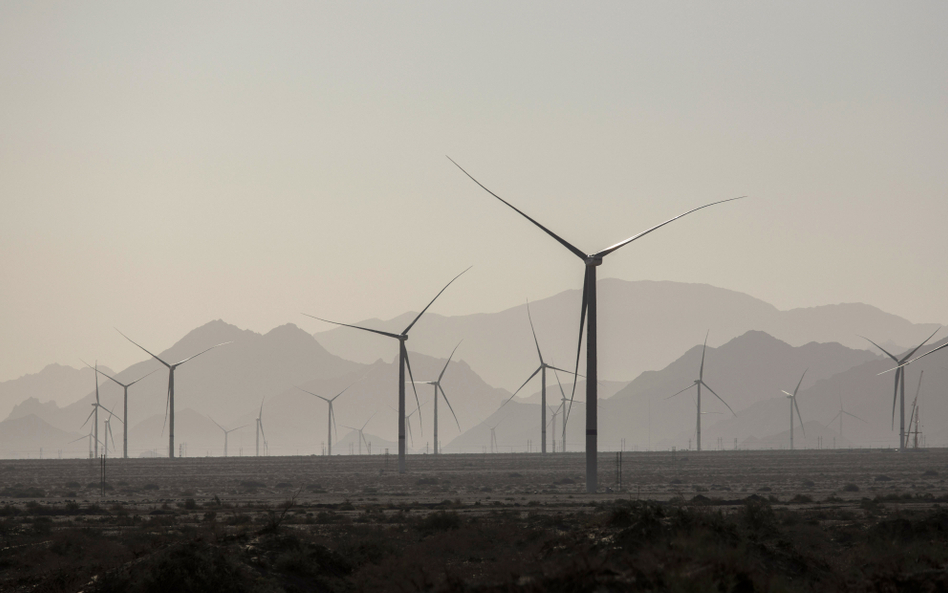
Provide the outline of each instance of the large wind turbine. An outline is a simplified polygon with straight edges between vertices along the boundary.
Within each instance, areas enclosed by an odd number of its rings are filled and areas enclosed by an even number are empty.
[[[733,198],[708,204],[695,208],[604,249],[591,254],[585,253],[548,229],[538,222],[484,186],[449,157],[451,161],[466,175],[480,187],[534,224],[583,261],[585,268],[577,358],[575,371],[577,374],[582,343],[583,326],[586,322],[587,339],[586,360],[586,478],[587,492],[595,494],[597,487],[597,454],[598,440],[597,436],[598,414],[597,317],[596,268],[601,264],[603,258],[620,248],[686,215],[701,209],[741,198]]]
[[[787,397],[790,401],[790,449],[793,450],[794,446],[794,431],[793,412],[795,408],[800,422],[802,430],[805,438],[805,427],[799,409],[797,402],[797,394],[803,379],[808,369],[805,370],[792,394],[785,391],[781,390]]]
[[[168,363],[132,340],[122,332],[116,328],[116,330],[128,340],[151,356],[169,369],[169,374],[168,391],[166,405],[166,420],[169,420],[169,458],[175,458],[174,449],[174,372],[177,367],[217,347],[230,343],[230,341],[214,345],[194,355],[173,364]]]
[[[264,401],[262,399],[258,416],[256,419],[256,456],[260,456],[260,436],[263,435],[264,439],[264,446],[266,452],[266,439],[263,428],[262,419],[262,412]]]
[[[327,402],[328,406],[328,417],[327,422],[328,426],[327,447],[327,454],[331,457],[332,429],[335,424],[335,418],[333,406],[333,402],[353,385],[353,383],[331,398],[327,398],[299,387],[296,388]],[[338,437],[338,430],[336,430],[337,435]]]
[[[96,368],[96,372],[108,378],[123,388],[124,392],[124,420],[122,421],[123,425],[123,457],[127,459],[128,457],[128,429],[128,420],[127,416],[128,412],[128,390],[131,386],[157,371],[157,369],[145,375],[138,379],[127,384],[122,383],[113,377],[101,371]]]
[[[439,443],[438,414],[438,409],[439,389],[456,422],[460,432],[460,426],[457,417],[441,385],[441,381],[455,353],[461,342],[459,342],[450,355],[437,380],[431,381],[419,381],[418,384],[422,384],[433,385],[434,389],[434,437],[434,446],[433,450],[434,454],[439,454],[440,450]]]
[[[224,457],[228,457],[228,441],[229,433],[236,431],[247,426],[246,424],[235,428],[230,429],[226,429],[212,418],[208,417],[213,423],[221,429],[224,433],[225,440],[224,441]]]
[[[697,396],[696,405],[697,409],[696,432],[697,451],[701,451],[701,391],[702,385],[706,388],[726,406],[736,418],[736,414],[733,410],[708,384],[703,381],[703,371],[705,359],[707,339],[709,333],[708,331],[703,346],[698,378],[694,380],[693,385],[689,386],[666,399],[676,396],[694,387],[697,387]]]
[[[899,435],[900,443],[899,450],[904,452],[907,436],[905,430],[905,380],[906,366],[918,359],[928,355],[938,349],[936,349],[914,359],[910,360],[917,350],[930,340],[940,328],[939,327],[924,341],[915,348],[899,357],[897,357],[884,349],[872,340],[863,336],[863,338],[870,342],[889,357],[897,364],[894,382],[894,391],[892,409],[892,427],[894,430],[894,420],[897,401],[900,403],[900,428]]]
[[[532,317],[529,306],[529,301],[526,306],[532,334],[534,338],[540,364],[536,369],[512,395],[501,405],[505,405],[539,373],[541,376],[541,412],[540,416],[541,434],[541,453],[545,454],[547,438],[546,431],[547,424],[546,419],[546,384],[547,386],[546,373],[547,369],[557,370],[572,374],[572,372],[554,366],[549,364],[544,361],[532,321]]]
[[[405,434],[405,418],[406,414],[405,397],[405,369],[407,368],[416,400],[416,405],[420,406],[410,367],[407,349],[405,343],[408,338],[408,333],[414,325],[440,295],[459,277],[471,268],[469,267],[451,280],[401,333],[397,334],[333,321],[306,314],[303,314],[321,321],[374,333],[398,340],[399,344],[399,360],[398,399],[398,473],[405,473],[405,455],[406,451]]]

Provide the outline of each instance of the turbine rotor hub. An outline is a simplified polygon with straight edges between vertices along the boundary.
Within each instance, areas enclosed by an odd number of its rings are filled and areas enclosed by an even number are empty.
[[[598,266],[602,264],[602,257],[597,257],[590,255],[585,258],[585,264],[588,266]]]

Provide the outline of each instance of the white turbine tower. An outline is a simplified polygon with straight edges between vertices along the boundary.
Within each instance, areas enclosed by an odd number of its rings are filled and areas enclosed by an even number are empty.
[[[586,487],[588,493],[595,493],[597,489],[598,409],[597,318],[596,268],[602,264],[603,258],[622,247],[692,212],[718,204],[735,200],[741,198],[733,198],[706,204],[683,213],[611,246],[591,254],[585,253],[548,229],[538,222],[487,188],[448,157],[459,169],[480,187],[538,227],[583,261],[585,267],[577,358],[574,373],[578,373],[579,358],[582,346],[582,334],[585,323],[587,334],[586,361]]]
[[[169,429],[169,458],[174,458],[174,373],[176,368],[189,361],[217,347],[230,343],[230,341],[214,345],[194,355],[173,364],[167,362],[160,358],[132,340],[122,332],[116,328],[117,331],[132,343],[147,353],[153,358],[168,368],[169,372],[168,392],[166,403],[166,415],[165,420],[168,421]]]
[[[405,473],[406,469],[405,464],[405,417],[406,413],[405,396],[405,374],[406,366],[416,399],[416,405],[420,406],[411,371],[407,349],[405,343],[408,338],[408,333],[415,324],[440,295],[459,277],[471,268],[469,267],[451,280],[414,319],[403,331],[399,334],[337,322],[306,314],[306,316],[325,322],[369,332],[395,339],[399,341],[398,417],[398,473]]]
[[[787,397],[790,401],[790,449],[793,450],[794,446],[794,431],[793,412],[795,408],[800,422],[802,430],[805,438],[805,430],[797,402],[797,394],[803,379],[808,369],[805,370],[792,394],[785,391],[781,390]]]

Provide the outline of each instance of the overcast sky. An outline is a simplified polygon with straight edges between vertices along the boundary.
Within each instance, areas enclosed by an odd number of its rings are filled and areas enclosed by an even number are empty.
[[[584,250],[591,253],[699,204],[746,194],[751,198],[700,211],[607,257],[601,277],[701,282],[745,292],[785,309],[844,302],[866,302],[915,322],[948,322],[948,234],[948,2],[756,3],[521,2],[339,3],[48,2],[0,2],[0,382],[56,362],[77,366],[81,356],[119,369],[144,357],[111,328],[117,327],[157,352],[212,318],[261,332],[291,321],[310,331],[327,329],[300,311],[350,322],[420,309],[455,273],[474,265],[431,309],[443,314],[487,313],[581,287],[583,267],[569,252],[474,185],[444,157],[449,154],[482,182]]]

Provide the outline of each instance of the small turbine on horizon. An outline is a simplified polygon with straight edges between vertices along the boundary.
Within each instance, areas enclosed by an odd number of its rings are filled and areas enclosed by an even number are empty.
[[[802,375],[797,385],[792,394],[785,391],[781,390],[787,397],[790,401],[790,449],[794,450],[794,430],[793,413],[795,408],[801,425],[801,429],[805,438],[805,427],[799,409],[797,402],[797,394],[803,379],[808,369],[806,369]]]
[[[328,430],[327,441],[327,452],[328,456],[332,456],[332,429],[336,423],[334,413],[333,402],[355,384],[354,382],[330,399],[297,386],[299,390],[314,396],[328,403],[328,413],[327,426]],[[338,436],[338,429],[336,429],[337,438]]]
[[[865,420],[843,409],[842,401],[840,396],[839,402],[840,404],[840,411],[826,424],[830,424],[839,419],[839,431],[840,437],[843,437],[843,416],[849,416],[862,422],[868,424]]]
[[[433,451],[435,455],[440,453],[439,441],[438,408],[439,390],[450,410],[460,431],[460,425],[457,417],[441,385],[443,377],[455,353],[461,342],[459,342],[452,351],[437,379],[433,381],[425,381],[413,382],[419,384],[434,385],[434,409],[433,413],[434,433],[434,446]]]
[[[731,412],[736,418],[736,414],[730,406],[703,380],[703,372],[705,360],[706,348],[709,332],[708,330],[702,349],[701,361],[699,369],[699,377],[693,381],[692,385],[664,399],[669,399],[687,391],[693,387],[697,387],[697,395],[696,406],[697,410],[696,431],[696,435],[697,451],[701,451],[701,417],[702,413],[701,406],[701,387],[703,386],[722,402]]]
[[[246,424],[235,428],[230,429],[226,429],[209,416],[207,417],[219,428],[224,432],[224,458],[228,457],[228,438],[230,433],[245,427],[247,426]]]
[[[168,363],[132,340],[122,332],[116,328],[118,332],[129,341],[147,353],[153,358],[168,368],[169,372],[168,392],[166,403],[166,413],[165,420],[169,426],[169,458],[175,458],[174,449],[174,372],[177,367],[213,349],[226,344],[231,343],[230,341],[217,344],[198,353],[173,364]]]
[[[548,229],[479,182],[452,159],[447,158],[480,187],[538,227],[581,260],[585,266],[577,356],[574,374],[578,374],[584,324],[587,332],[586,361],[586,487],[587,493],[595,493],[597,488],[598,412],[597,317],[597,301],[596,270],[606,256],[626,245],[682,217],[701,209],[741,198],[733,198],[710,203],[690,210],[613,245],[592,254],[585,253]],[[567,420],[570,412],[567,408]]]
[[[401,475],[406,472],[405,447],[405,420],[406,416],[405,393],[405,369],[407,368],[416,400],[416,406],[420,406],[411,371],[408,353],[405,343],[408,338],[408,333],[415,324],[440,295],[459,277],[468,271],[470,267],[456,276],[443,288],[400,334],[393,333],[329,320],[303,313],[307,316],[324,322],[369,332],[399,340],[399,355],[398,404],[398,471]]]
[[[128,410],[128,388],[157,371],[157,369],[150,372],[138,379],[127,384],[122,383],[115,378],[97,369],[97,366],[95,369],[97,373],[102,375],[109,379],[123,388],[124,394],[123,398],[124,404],[124,418],[122,422],[123,426],[123,458],[128,458]],[[91,366],[85,363],[87,366]]]
[[[370,455],[371,453],[369,444],[365,438],[364,434],[364,430],[367,425],[376,414],[377,413],[373,413],[361,428],[351,427],[352,426],[343,425],[344,427],[357,432],[358,433],[359,451],[359,455],[362,456],[362,445],[364,442]]]

